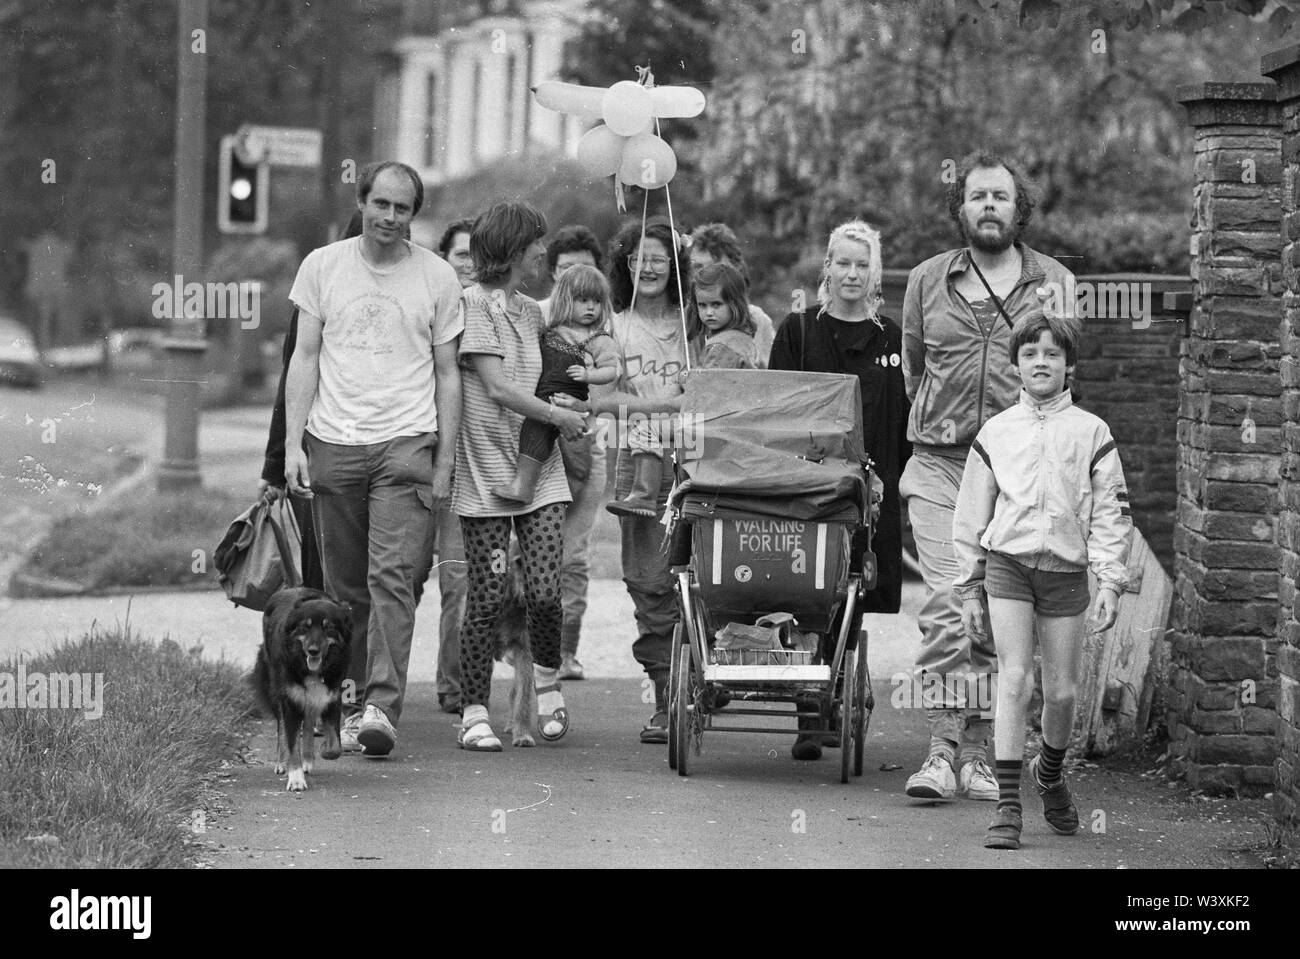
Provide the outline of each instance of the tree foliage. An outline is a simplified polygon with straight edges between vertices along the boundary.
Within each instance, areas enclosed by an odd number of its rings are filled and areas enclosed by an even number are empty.
[[[961,156],[981,145],[1010,158],[1037,185],[1039,205],[1026,239],[1062,256],[1080,272],[1120,270],[1185,271],[1192,163],[1191,132],[1174,92],[1179,83],[1213,79],[1258,79],[1258,59],[1290,8],[1271,4],[1093,3],[1070,6],[1044,0],[1021,4],[967,0],[867,4],[845,0],[713,0],[720,28],[713,44],[719,69],[709,102],[705,137],[698,146],[703,215],[728,220],[744,235],[771,288],[805,285],[809,278],[786,273],[815,269],[825,237],[836,223],[860,215],[882,229],[887,265],[908,267],[957,241],[944,204],[944,191]]]
[[[107,312],[120,323],[140,324],[150,287],[170,272],[173,219],[173,157],[177,67],[177,4],[135,0],[80,0],[76,3],[51,3],[46,0],[8,0],[0,9],[0,131],[0,218],[7,228],[0,242],[0,307],[17,304],[26,267],[20,251],[29,237],[50,230],[77,243],[77,268],[73,277],[88,312]],[[378,0],[322,5],[303,0],[210,0],[208,30],[203,42],[208,78],[205,189],[205,250],[216,251],[223,241],[214,226],[218,140],[244,122],[324,128],[332,195],[327,205],[345,214],[351,190],[339,177],[339,159],[369,160],[378,51],[392,44],[401,15],[400,0]],[[292,241],[302,252],[322,239],[318,194],[325,180],[318,174],[277,170],[272,179],[277,206],[269,235]],[[41,179],[47,169],[54,170],[53,183]]]

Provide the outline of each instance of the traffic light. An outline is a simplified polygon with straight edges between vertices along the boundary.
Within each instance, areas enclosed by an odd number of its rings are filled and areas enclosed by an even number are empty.
[[[220,232],[238,234],[260,234],[265,232],[268,223],[269,165],[265,160],[255,163],[245,163],[237,146],[237,137],[226,136],[221,139],[219,164],[218,225]]]

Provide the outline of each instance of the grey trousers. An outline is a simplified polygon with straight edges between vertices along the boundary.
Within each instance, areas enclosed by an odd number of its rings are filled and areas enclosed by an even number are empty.
[[[354,622],[353,645],[367,650],[363,673],[354,655],[349,674],[362,703],[378,705],[395,725],[401,714],[412,640],[415,604],[414,580],[429,567],[433,456],[437,441],[436,434],[401,437],[382,443],[353,446],[326,443],[305,432],[304,441],[314,493],[312,505],[326,591],[352,607]]]
[[[669,555],[663,543],[665,528],[656,517],[620,516],[621,554],[624,583],[633,602],[638,634],[632,648],[634,657],[654,684],[657,709],[666,707],[665,693],[670,665],[672,637],[679,617]],[[619,450],[615,480],[615,497],[625,497],[632,484],[632,456],[628,450]],[[665,505],[672,481],[671,461],[665,455],[663,476],[658,501],[660,506]]]
[[[460,635],[466,607],[467,579],[464,545],[459,517],[453,513],[448,505],[438,511],[435,518],[436,536],[433,550],[437,558],[437,569],[441,607],[436,685],[440,703],[446,700],[459,701],[461,692],[460,671]]]
[[[923,639],[915,661],[918,678],[927,673],[944,677],[944,685],[926,684],[921,688],[937,692],[936,699],[925,703],[932,736],[952,742],[982,742],[989,734],[990,714],[958,708],[960,687],[952,681],[967,674],[996,676],[997,658],[990,630],[987,641],[972,641],[961,625],[961,603],[951,587],[959,572],[952,540],[953,518],[964,465],[962,461],[919,450],[909,460],[900,481],[900,496],[905,499],[927,592],[926,600],[918,616]]]

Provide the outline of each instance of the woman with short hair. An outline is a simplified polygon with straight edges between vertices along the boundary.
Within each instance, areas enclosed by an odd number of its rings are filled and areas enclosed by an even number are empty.
[[[543,740],[558,740],[569,730],[569,714],[559,687],[561,613],[560,578],[563,522],[570,496],[558,447],[541,467],[530,501],[523,503],[498,497],[492,491],[513,479],[518,468],[520,429],[526,417],[555,427],[566,440],[585,434],[584,415],[549,404],[534,395],[542,369],[540,340],[544,325],[537,302],[520,292],[521,285],[538,279],[544,262],[547,225],[541,213],[527,203],[497,203],[475,221],[470,244],[479,283],[462,291],[466,327],[460,345],[463,408],[458,442],[453,508],[461,518],[467,568],[468,598],[461,638],[462,726],[457,740],[462,749],[499,752],[503,746],[489,725],[488,708],[496,627],[503,610],[512,526],[522,551],[525,604],[538,702],[538,728]]]

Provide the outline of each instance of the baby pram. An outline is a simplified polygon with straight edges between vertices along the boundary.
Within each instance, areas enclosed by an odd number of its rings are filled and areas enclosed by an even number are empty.
[[[840,741],[842,782],[862,773],[864,738],[873,704],[861,610],[863,595],[875,585],[875,559],[869,547],[879,487],[864,453],[860,389],[857,376],[771,371],[705,370],[691,372],[684,393],[676,486],[669,504],[672,558],[680,618],[674,637],[669,685],[669,763],[686,777],[706,731],[794,733],[795,728],[725,724],[730,716],[802,718],[800,733]],[[794,710],[772,709],[770,704],[793,704]]]

